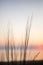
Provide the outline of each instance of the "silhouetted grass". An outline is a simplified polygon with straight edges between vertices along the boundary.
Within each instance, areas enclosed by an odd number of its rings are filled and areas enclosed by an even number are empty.
[[[34,57],[33,60],[35,60],[38,56],[40,53],[39,51]]]
[[[31,27],[32,21],[33,14],[31,17],[30,23],[30,27],[28,26],[28,22],[30,21],[27,21],[26,29],[26,33],[25,42],[25,47],[28,46],[29,39]],[[26,52],[27,48],[25,48],[24,53],[24,62],[26,59]]]
[[[7,49],[5,52],[6,52],[6,57],[8,62],[9,60],[9,22],[8,25],[8,31],[7,35],[8,33],[7,44],[8,48]]]
[[[31,31],[32,19],[33,18],[33,15],[31,16],[30,25],[28,25],[29,23],[28,23],[29,21],[28,20],[26,25],[26,35],[25,35],[25,49],[24,49],[23,61],[25,61],[24,63],[26,62],[26,54],[27,52],[26,51],[27,51],[27,47],[26,46],[28,46],[28,43],[29,43],[30,31]],[[14,61],[17,61],[17,57],[18,56],[15,50],[15,43],[14,42],[12,42],[14,46],[14,49],[13,49],[13,47],[11,46],[11,59],[12,59],[12,61],[14,60]],[[6,58],[7,58],[7,60],[9,62],[9,44],[10,42],[9,42],[9,35],[10,33],[9,33],[9,25],[8,25],[8,38],[7,38],[7,45],[8,47],[7,50],[4,51],[6,52]],[[22,58],[22,48],[20,49],[20,62]],[[40,53],[39,51],[34,57],[33,60],[35,60],[38,56]],[[1,55],[1,61],[3,61],[4,60],[3,54]],[[30,56],[30,51],[29,51],[29,56]],[[13,50],[14,50],[14,54],[13,54]],[[12,36],[13,36],[13,33],[12,33]],[[14,39],[14,37],[12,39]],[[15,56],[13,57],[13,55]],[[13,59],[13,58],[15,58]],[[13,32],[13,31],[12,32]],[[14,59],[15,59],[15,60]]]

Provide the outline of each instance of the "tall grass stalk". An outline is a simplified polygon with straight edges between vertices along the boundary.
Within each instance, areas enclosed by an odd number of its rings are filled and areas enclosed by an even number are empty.
[[[12,34],[10,35],[12,35],[11,38],[12,36],[11,40],[12,44],[11,45],[11,58],[13,62],[13,42],[14,44],[13,39],[14,39],[13,34],[13,29],[11,29]]]
[[[33,14],[31,17],[30,24],[30,28],[28,25],[28,20],[27,23],[26,28],[26,32],[25,43],[25,47],[28,46],[29,39],[31,27],[32,21]],[[25,48],[24,53],[24,62],[26,59],[26,49],[28,48]]]
[[[22,59],[22,47],[20,50],[20,62]],[[21,47],[23,45],[23,41],[22,40],[22,44]]]
[[[28,30],[27,26],[28,28],[27,24],[28,26],[28,20],[27,23],[26,28],[26,32],[25,43],[25,48],[27,45],[27,28]],[[24,51],[24,56],[23,60],[25,61],[26,57],[26,47]]]
[[[22,47],[20,50],[20,62],[22,58]]]
[[[13,47],[11,45],[11,58],[13,62]]]
[[[9,61],[9,21],[8,23],[8,30],[7,35],[8,33],[7,43],[7,47],[8,45],[7,51],[5,48],[6,52],[5,50],[6,54],[6,56],[8,63]]]

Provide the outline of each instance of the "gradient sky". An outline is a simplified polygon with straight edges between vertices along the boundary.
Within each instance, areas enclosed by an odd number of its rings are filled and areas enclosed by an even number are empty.
[[[3,43],[6,39],[7,41],[7,37],[8,25],[8,21],[10,23],[10,27],[9,25],[10,31],[10,38],[13,37],[14,34],[14,39],[15,39],[17,43],[18,41],[18,43],[25,39],[25,30],[28,17],[29,15],[29,21],[32,15],[33,12],[33,14],[32,25],[30,35],[29,43],[36,44],[43,44],[43,0],[0,0],[0,42]],[[13,32],[13,36],[12,34]]]

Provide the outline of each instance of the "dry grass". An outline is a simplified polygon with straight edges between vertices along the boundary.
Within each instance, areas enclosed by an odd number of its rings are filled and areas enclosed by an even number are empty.
[[[33,60],[35,60],[38,56],[40,53],[39,51],[34,57]]]
[[[7,44],[8,42],[7,46],[8,46],[6,53],[7,61],[9,61],[9,21],[8,23],[8,35],[7,42],[8,40]]]
[[[25,42],[25,48],[23,58],[24,62],[26,59],[26,50],[27,50],[26,46],[28,46],[30,34],[32,22],[33,15],[31,16],[30,25],[29,24],[28,26],[29,22],[28,20],[26,25],[26,29]],[[7,42],[8,40],[7,44],[8,43],[7,45],[8,47],[6,51],[5,50],[6,54],[7,61],[9,61],[9,23],[8,25],[8,35]],[[17,53],[15,51],[15,47],[14,48],[14,58],[16,62],[17,60]],[[13,49],[11,45],[11,58],[13,62]],[[35,60],[38,56],[40,53],[39,51],[34,57],[33,60]],[[22,58],[22,48],[20,51],[20,62]],[[3,53],[1,56],[1,61],[3,61],[4,60]],[[12,43],[14,46],[15,46],[15,45],[13,41]],[[29,57],[30,55],[30,50],[29,52]],[[11,38],[14,39],[14,38],[15,37]],[[13,32],[12,35],[13,37]],[[29,17],[28,16],[28,18],[29,18]]]
[[[27,23],[26,28],[26,32],[25,43],[25,47],[28,46],[29,39],[31,27],[32,21],[33,14],[31,17],[30,24],[30,28],[28,25],[28,20]],[[25,48],[24,53],[24,60],[26,60],[26,49],[28,48]]]
[[[13,62],[13,48],[11,44],[11,49],[9,49],[9,52],[11,50],[11,59]]]

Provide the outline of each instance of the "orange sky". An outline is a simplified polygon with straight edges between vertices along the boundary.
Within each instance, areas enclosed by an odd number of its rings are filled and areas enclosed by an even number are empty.
[[[43,44],[43,33],[41,31],[39,34],[39,31],[32,31],[32,29],[30,33],[29,44],[35,45],[38,44],[36,45],[40,44],[39,45]],[[24,43],[25,39],[25,35],[23,31],[23,33],[16,32],[18,33],[14,33],[14,35],[11,35],[11,33],[9,38],[10,42],[13,41],[16,43],[20,43],[18,44]],[[6,34],[1,34],[0,37],[0,42],[1,44],[5,44],[5,41],[7,44],[7,39],[8,41],[7,36]]]

